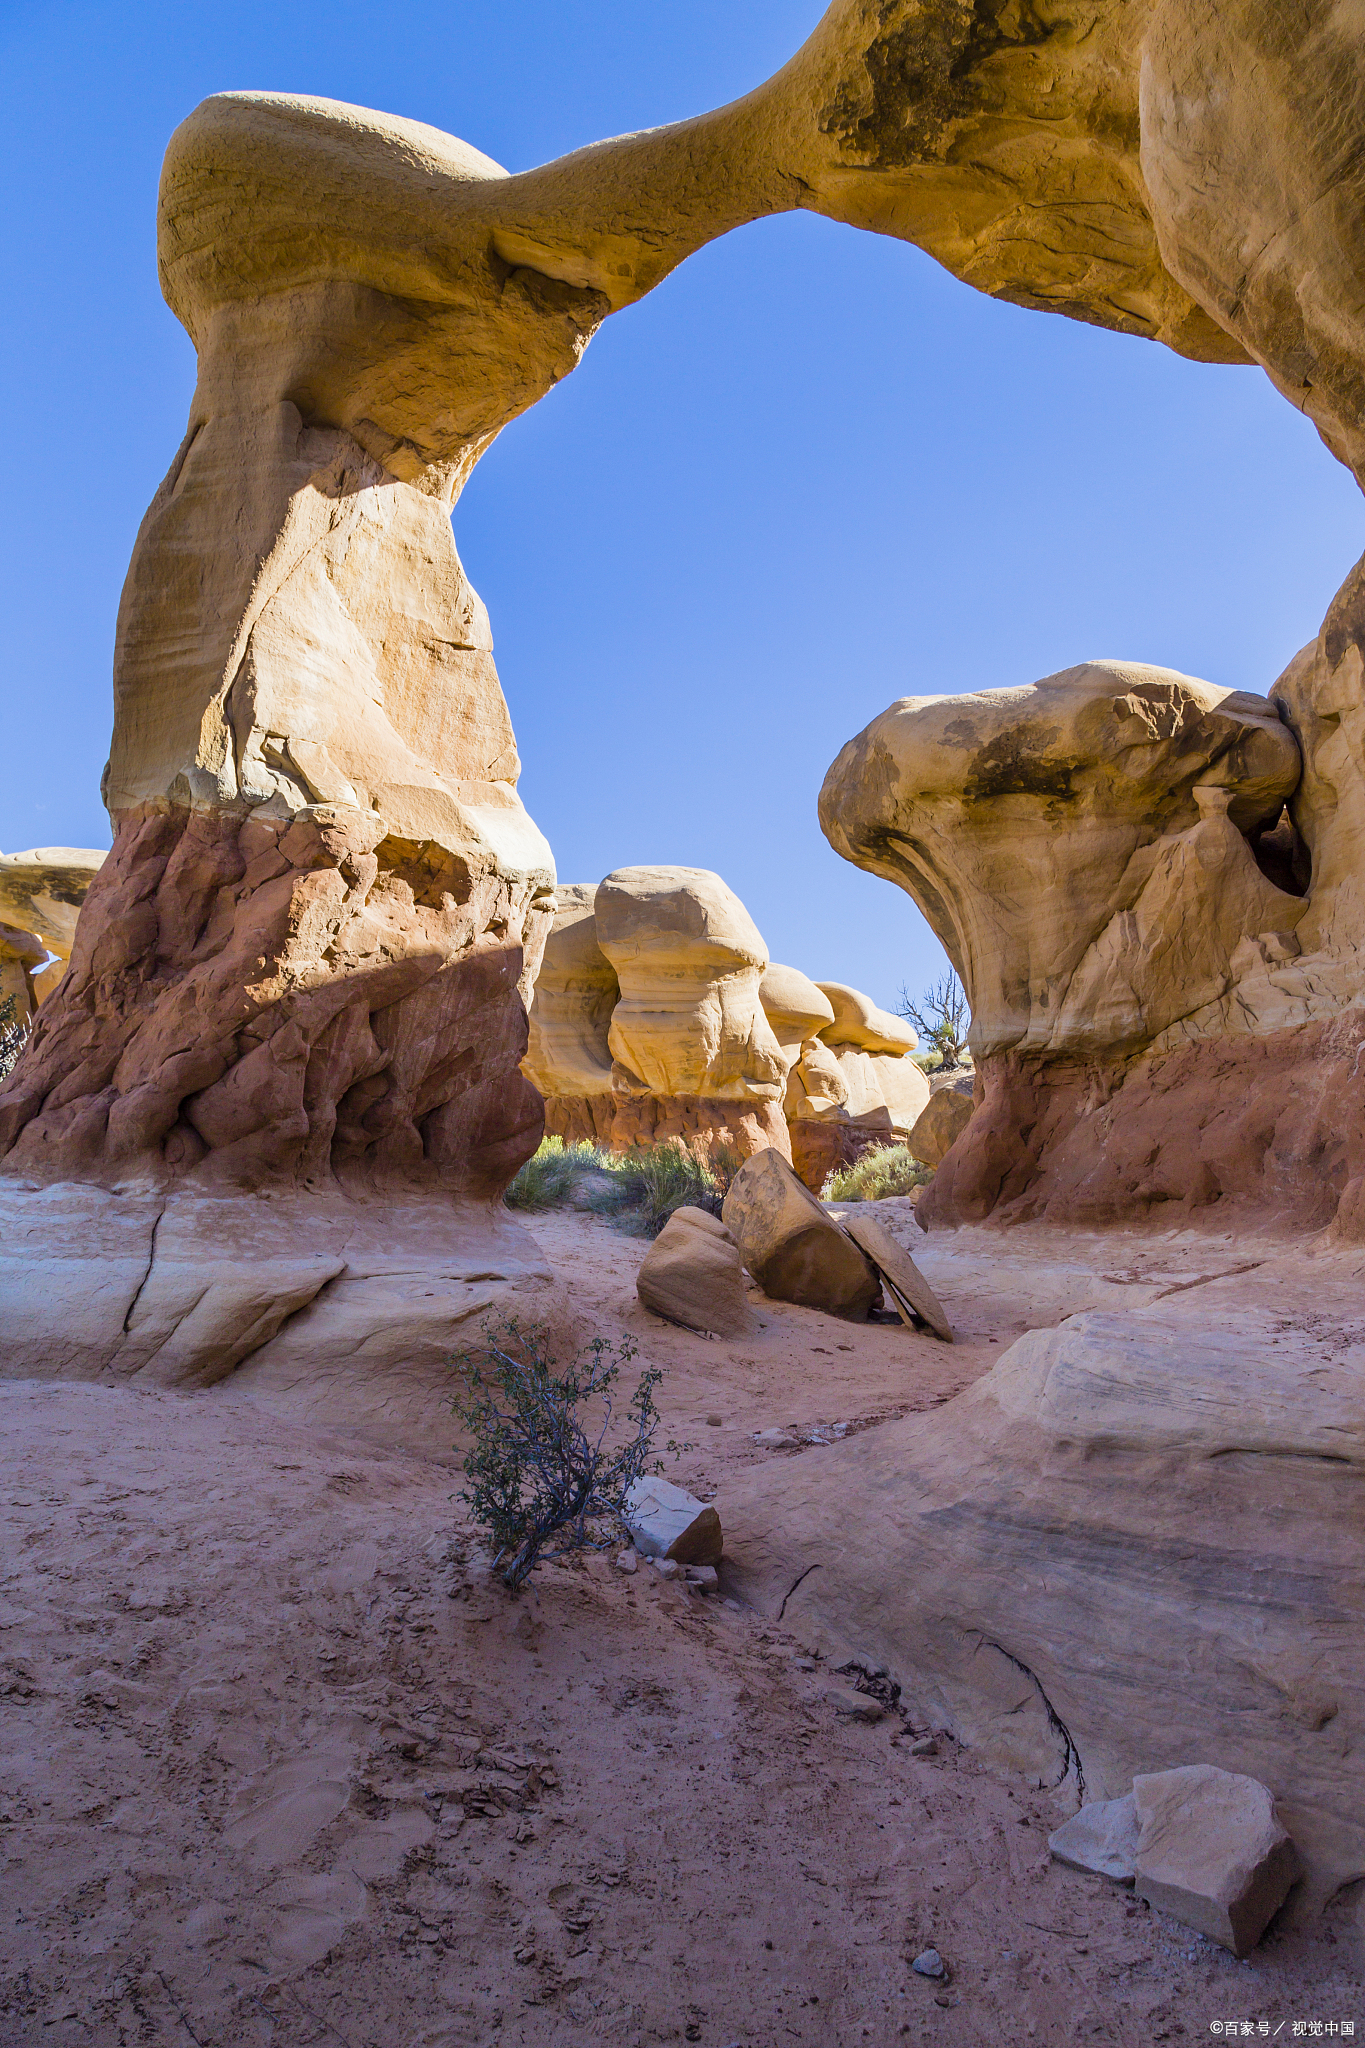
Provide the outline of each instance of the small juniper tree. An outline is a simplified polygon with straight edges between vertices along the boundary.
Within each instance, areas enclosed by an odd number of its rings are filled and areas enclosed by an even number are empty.
[[[0,1001],[0,1079],[4,1078],[11,1072],[24,1048],[28,1035],[25,1027],[18,1017],[15,997],[11,994]]]
[[[643,1372],[625,1412],[630,1431],[622,1448],[605,1449],[620,1373],[638,1355],[635,1340],[623,1336],[613,1356],[607,1339],[593,1339],[561,1372],[547,1348],[547,1330],[511,1319],[484,1325],[484,1343],[456,1356],[468,1393],[455,1401],[455,1412],[474,1438],[462,1468],[469,1483],[460,1496],[493,1545],[495,1567],[510,1590],[519,1587],[539,1560],[583,1548],[603,1548],[626,1533],[624,1518],[629,1488],[648,1471],[662,1471],[661,1461],[650,1459],[659,1419],[653,1396],[662,1374],[655,1368]],[[583,1410],[600,1403],[600,1422],[590,1437]]]
[[[911,1000],[905,987],[901,988],[898,1010],[916,1029],[929,1048],[939,1053],[944,1068],[952,1068],[965,1064],[970,1013],[965,993],[956,973],[951,970],[916,1002]]]

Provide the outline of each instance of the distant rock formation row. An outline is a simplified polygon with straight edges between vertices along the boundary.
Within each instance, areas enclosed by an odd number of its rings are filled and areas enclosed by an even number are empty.
[[[763,939],[737,896],[711,871],[678,867],[618,869],[599,885],[559,885],[555,918],[536,983],[524,1070],[546,1099],[546,1130],[571,1142],[595,1142],[617,1151],[674,1137],[702,1147],[720,1142],[742,1158],[774,1145],[813,1189],[873,1143],[906,1138],[929,1097],[929,1081],[908,1055],[918,1043],[914,1030],[841,983],[812,981],[794,968],[771,963]]]

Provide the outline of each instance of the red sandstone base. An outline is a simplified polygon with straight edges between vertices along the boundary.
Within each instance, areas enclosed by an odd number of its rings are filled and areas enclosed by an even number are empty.
[[[497,872],[476,873],[443,848],[382,837],[383,824],[347,807],[320,807],[273,825],[254,817],[160,806],[120,817],[113,849],[85,903],[68,972],[39,1013],[30,1044],[0,1094],[0,1154],[9,1173],[110,1184],[135,1171],[159,1180],[193,1175],[198,1184],[346,1189],[359,1195],[400,1185],[495,1197],[540,1141],[541,1099],[518,1071],[528,1032],[520,990],[524,946],[542,945],[549,918]]]
[[[1172,1053],[1125,1062],[1080,1064],[1007,1054],[979,1062],[975,1113],[920,1201],[919,1215],[927,1224],[977,1221],[986,1218],[1104,1224],[1150,1215],[1244,1208],[1306,1230],[1332,1224],[1335,1237],[1365,1242],[1365,1013],[1351,1012],[1265,1037],[1204,1039]]]

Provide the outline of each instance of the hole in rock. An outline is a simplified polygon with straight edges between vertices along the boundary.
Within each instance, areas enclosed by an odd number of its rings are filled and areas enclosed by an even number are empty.
[[[469,868],[463,859],[434,842],[416,842],[389,834],[376,848],[380,883],[385,879],[408,884],[416,905],[439,910],[445,907],[445,898],[451,898],[457,906],[466,904],[473,888]]]
[[[1312,858],[1306,843],[1292,820],[1288,808],[1284,806],[1275,824],[1248,832],[1248,842],[1260,870],[1271,883],[1286,893],[1301,898],[1307,894],[1311,878]]]

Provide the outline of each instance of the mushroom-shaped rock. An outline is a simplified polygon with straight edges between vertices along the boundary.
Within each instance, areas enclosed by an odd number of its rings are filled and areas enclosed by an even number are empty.
[[[87,848],[45,847],[0,856],[0,921],[36,933],[63,962],[69,958],[74,940],[78,915],[92,881],[107,858],[107,853]]]
[[[610,1096],[612,1086],[611,1055],[608,1044],[608,1030],[620,992],[614,968],[598,946],[594,909],[595,885],[558,884],[556,890],[556,913],[537,977],[529,1019],[529,1042],[522,1069],[546,1097]]]
[[[766,947],[744,906],[716,873],[690,868],[638,867],[617,870],[600,884],[595,899],[598,944],[616,972],[622,992],[608,1032],[617,1089],[623,1094],[692,1095],[748,1102],[776,1101],[785,1087],[787,1061],[764,1012],[758,991],[768,963]]]
[[[742,1261],[733,1236],[721,1220],[703,1210],[686,1205],[673,1212],[643,1260],[637,1276],[637,1294],[647,1309],[689,1328],[728,1337],[752,1334],[758,1323],[745,1291]]]
[[[770,1150],[748,1160],[736,1176],[724,1202],[723,1219],[739,1247],[744,1264],[768,1296],[824,1310],[847,1319],[862,1321],[881,1297],[881,1280],[872,1264],[835,1222],[782,1158]]]
[[[824,1027],[833,1023],[835,1013],[828,997],[818,986],[798,970],[778,963],[770,963],[760,981],[760,1000],[769,1023],[790,1065],[799,1058],[802,1045]]]
[[[832,1021],[819,1032],[826,1044],[835,1047],[849,1046],[874,1054],[900,1057],[914,1050],[918,1043],[917,1033],[905,1021],[881,1009],[861,992],[847,985],[833,982],[823,982],[816,985],[832,1007]]]
[[[1009,1048],[1087,1053],[1137,1047],[1229,987],[1233,952],[1255,931],[1292,930],[1304,906],[1260,874],[1249,837],[1274,824],[1300,776],[1295,738],[1265,700],[1218,689],[1175,672],[1133,664],[1091,661],[1023,689],[896,703],[844,749],[826,777],[819,810],[827,837],[846,858],[907,888],[934,927],[963,979],[972,1008],[971,1042],[978,1057]]]
[[[860,991],[843,984],[828,982],[819,984],[834,1010],[834,1021],[819,1032],[823,1043],[834,1051],[845,1083],[844,1108],[851,1121],[865,1126],[870,1136],[906,1135],[929,1098],[929,1084],[921,1069],[905,1057],[919,1044],[916,1032],[902,1019],[882,1010]]]

